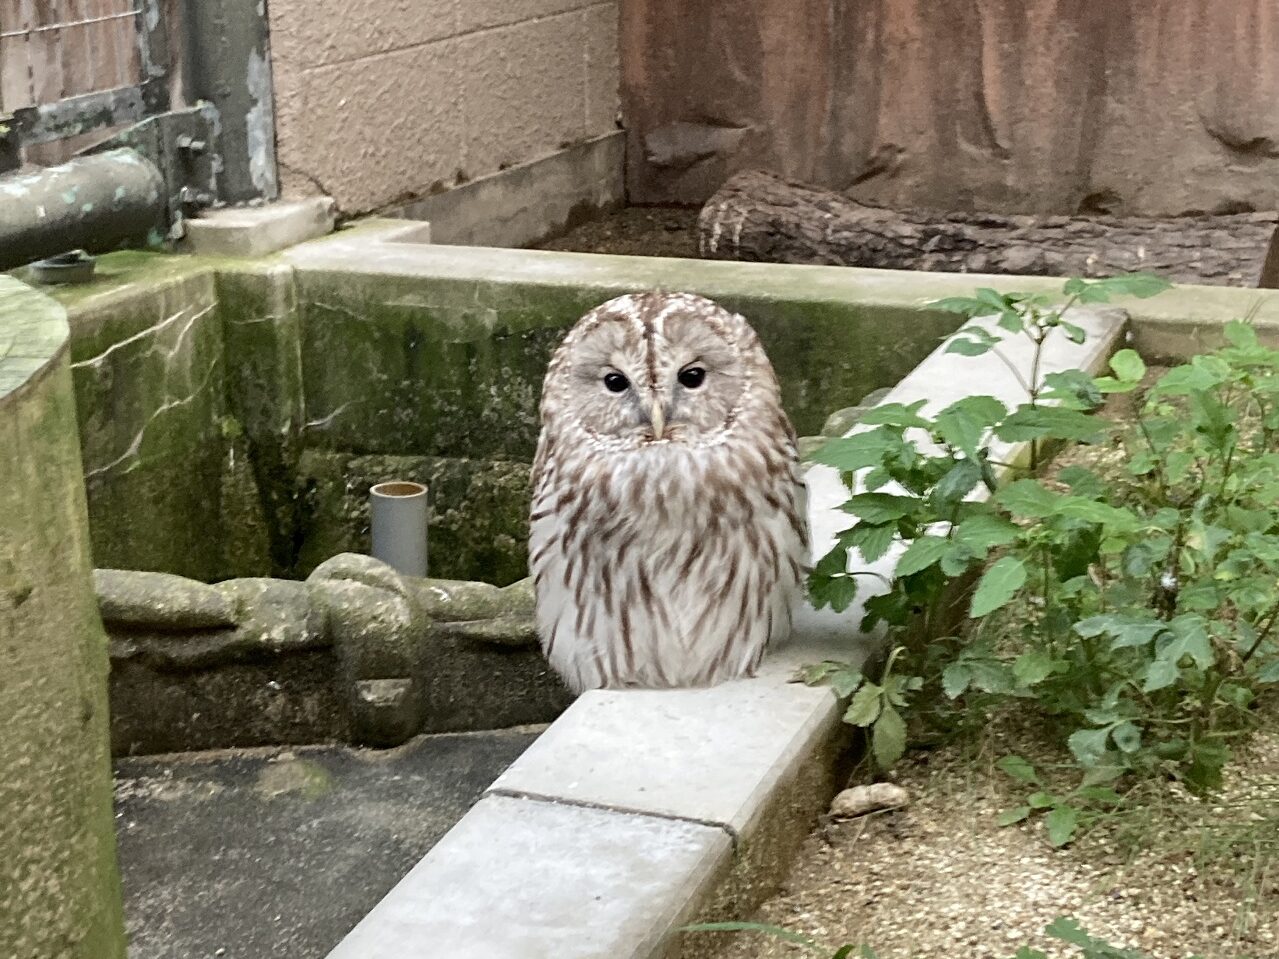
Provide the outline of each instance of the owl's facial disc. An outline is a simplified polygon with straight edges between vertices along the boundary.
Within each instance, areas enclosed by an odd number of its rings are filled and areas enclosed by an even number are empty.
[[[558,375],[561,401],[574,412],[576,423],[593,435],[618,441],[636,450],[657,443],[696,446],[716,441],[736,420],[750,387],[753,357],[745,354],[759,349],[744,321],[707,300],[683,294],[639,294],[611,301],[584,317],[584,326],[565,354],[570,359]]]

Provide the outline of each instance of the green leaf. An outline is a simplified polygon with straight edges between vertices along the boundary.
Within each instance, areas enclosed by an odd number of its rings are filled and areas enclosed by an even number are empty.
[[[1227,323],[1223,329],[1224,338],[1234,347],[1244,349],[1255,348],[1259,346],[1258,338],[1255,327],[1251,323],[1235,320]]]
[[[1126,295],[1141,298],[1151,297],[1171,288],[1171,283],[1161,277],[1147,273],[1133,273],[1120,275],[1093,281],[1071,278],[1062,290],[1068,295],[1076,295],[1081,303],[1095,303],[1108,302],[1112,296]]]
[[[952,447],[961,451],[970,458],[975,458],[977,450],[989,430],[1007,415],[1007,410],[1003,403],[989,396],[971,396],[960,400],[943,409],[935,418],[935,426],[944,441]]]
[[[882,462],[886,454],[901,447],[901,440],[886,429],[876,429],[830,440],[809,455],[812,462],[833,467],[844,472],[850,472],[878,465]]]
[[[1130,349],[1123,349],[1116,353],[1110,360],[1109,364],[1111,369],[1119,379],[1129,381],[1139,381],[1146,375],[1146,365],[1137,352]]]
[[[1013,665],[1013,674],[1018,683],[1023,686],[1033,686],[1041,682],[1054,672],[1057,667],[1057,662],[1044,650],[1030,649],[1018,656]]]
[[[1134,723],[1126,721],[1115,726],[1111,731],[1111,738],[1116,746],[1123,752],[1129,754],[1135,753],[1140,749],[1142,736],[1141,731]]]
[[[904,720],[894,707],[886,706],[875,723],[872,735],[872,748],[877,765],[882,769],[887,769],[893,766],[904,754],[906,746],[906,726]]]
[[[933,501],[942,504],[950,504],[960,501],[982,481],[982,470],[980,464],[972,459],[963,459],[957,461],[937,483],[933,491]]]
[[[915,497],[874,492],[856,494],[849,498],[841,508],[844,511],[857,516],[866,523],[875,524],[882,524],[908,516],[915,512],[920,506],[920,500]]]
[[[1174,684],[1180,675],[1176,662],[1165,659],[1156,659],[1147,666],[1144,676],[1142,691],[1146,693],[1154,692],[1168,687]]]
[[[795,679],[807,685],[816,685],[827,680],[832,674],[838,671],[847,669],[846,664],[830,660],[807,665],[798,670]]]
[[[1036,480],[1022,479],[1011,483],[1001,489],[995,498],[998,503],[1014,515],[1029,518],[1042,518],[1052,514],[1061,496],[1049,490]]]
[[[872,563],[886,554],[894,539],[896,532],[896,524],[878,525],[863,522],[855,526],[840,539],[846,539],[849,546],[856,548],[865,562]]]
[[[1046,953],[1028,946],[1021,946],[1012,959],[1049,959]]]
[[[995,764],[997,768],[1018,782],[1030,784],[1037,784],[1040,780],[1033,765],[1022,757],[1014,754],[1003,757]]]
[[[1070,323],[1064,320],[1059,320],[1058,324],[1071,342],[1076,344],[1080,344],[1084,342],[1086,338],[1086,334],[1085,330],[1078,326]]]
[[[947,538],[931,535],[924,535],[913,541],[899,560],[895,572],[898,577],[907,576],[925,569],[939,561],[954,545]]]
[[[953,700],[957,698],[967,690],[973,678],[971,669],[963,663],[951,663],[944,668],[942,675],[943,690],[947,697]]]
[[[1091,638],[1102,635],[1113,636],[1112,649],[1132,648],[1146,645],[1167,628],[1163,621],[1147,617],[1137,617],[1114,614],[1103,614],[1078,621],[1074,626],[1074,631],[1084,638]]]
[[[1078,810],[1071,806],[1063,804],[1052,809],[1045,818],[1045,824],[1049,841],[1055,847],[1061,847],[1070,842],[1078,826]]]
[[[867,682],[857,691],[843,717],[845,723],[856,726],[863,727],[867,726],[874,722],[880,714],[882,704],[881,687],[875,684]]]
[[[808,937],[779,926],[761,923],[728,921],[724,922],[701,923],[682,926],[679,931],[684,932],[758,932],[814,950],[820,949],[817,942]]]
[[[1004,827],[1023,821],[1031,814],[1031,807],[1027,805],[1021,805],[1005,811],[1001,812],[997,818],[997,825]]]
[[[831,676],[830,685],[838,697],[842,699],[850,697],[862,683],[864,679],[863,675],[860,671],[849,669],[844,669]]]
[[[1106,424],[1097,417],[1081,411],[1058,407],[1038,407],[1024,406],[1011,413],[995,431],[999,438],[1009,442],[1022,442],[1045,438],[1075,441],[1090,439],[1103,430]]]
[[[1106,747],[1110,732],[1110,727],[1105,727],[1098,729],[1079,729],[1069,737],[1067,743],[1073,755],[1085,766],[1097,765],[1105,755]]]
[[[1074,945],[1086,948],[1094,948],[1102,944],[1086,933],[1073,918],[1059,917],[1046,928],[1045,932],[1054,938]]]
[[[995,547],[1008,544],[1015,539],[1020,527],[1003,517],[992,513],[977,513],[963,520],[955,528],[954,539],[973,551],[980,553]]]
[[[1279,683],[1279,658],[1258,670],[1254,680],[1260,683]]]
[[[822,557],[813,568],[814,577],[826,578],[845,575],[848,570],[847,548],[841,543],[835,546]]]
[[[1209,390],[1219,385],[1223,379],[1218,373],[1201,366],[1189,365],[1181,365],[1170,370],[1157,381],[1150,394],[1152,398],[1171,396],[1186,395],[1195,391]]]
[[[946,352],[967,356],[980,356],[988,352],[996,344],[958,336],[948,344]]]
[[[922,408],[926,401],[920,400],[907,405],[899,403],[884,403],[869,409],[861,417],[859,422],[870,425],[881,425],[897,427],[931,429],[933,424],[918,415],[918,410]]]
[[[835,612],[842,612],[850,606],[857,594],[858,586],[856,578],[846,573],[847,563],[847,554],[843,545],[838,545],[821,559],[808,578],[808,595],[814,606],[819,609],[829,605]]]
[[[984,314],[989,312],[989,306],[980,300],[970,297],[949,297],[934,301],[929,304],[932,308],[948,312],[956,313],[970,317]]]
[[[1170,637],[1167,643],[1158,653],[1158,657],[1176,663],[1186,656],[1190,657],[1198,668],[1207,669],[1213,664],[1215,658],[1204,620],[1198,615],[1183,615],[1175,618],[1168,624]]]
[[[1004,556],[987,569],[980,580],[974,593],[970,610],[970,617],[977,618],[984,616],[1009,602],[1026,581],[1027,573],[1024,561],[1014,556]]]

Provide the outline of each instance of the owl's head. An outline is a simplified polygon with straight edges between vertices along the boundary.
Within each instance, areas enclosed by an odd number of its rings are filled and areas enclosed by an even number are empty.
[[[695,446],[718,441],[758,403],[776,405],[777,381],[755,333],[743,318],[702,297],[685,293],[628,294],[609,301],[581,317],[553,357],[544,385],[542,411],[544,427],[564,426],[566,417],[592,437],[616,448],[635,448],[656,442]]]

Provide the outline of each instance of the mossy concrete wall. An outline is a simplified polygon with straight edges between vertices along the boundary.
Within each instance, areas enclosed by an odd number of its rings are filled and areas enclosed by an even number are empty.
[[[166,571],[203,580],[259,575],[303,576],[336,552],[368,549],[367,489],[378,480],[409,477],[429,484],[432,575],[507,584],[524,576],[528,472],[537,437],[541,383],[549,357],[576,318],[611,296],[633,289],[674,286],[708,292],[749,316],[763,337],[781,377],[785,401],[801,432],[816,432],[830,409],[855,403],[871,388],[896,382],[956,322],[954,317],[903,303],[865,301],[848,288],[815,291],[789,280],[779,286],[716,277],[730,265],[384,243],[403,223],[374,223],[298,249],[312,253],[243,261],[122,254],[102,259],[99,279],[84,289],[59,292],[71,315],[73,368],[80,414],[96,566]],[[387,250],[410,253],[412,269],[387,267]]]
[[[434,245],[407,240],[403,221],[370,221],[257,262],[122,254],[103,259],[100,279],[84,290],[60,293],[70,311],[96,565],[168,571],[206,580],[253,575],[304,576],[335,552],[368,549],[367,487],[378,480],[408,477],[431,485],[430,537],[433,575],[507,583],[523,576],[527,474],[538,432],[537,408],[546,362],[565,332],[581,314],[612,296],[635,290],[682,289],[703,293],[746,315],[759,332],[779,376],[785,405],[801,435],[818,433],[829,411],[855,405],[869,390],[895,384],[958,323],[957,317],[928,308],[931,301],[985,285],[1036,292],[1060,291],[1060,280],[588,255]],[[1150,300],[1128,302],[1136,346],[1151,355],[1185,353],[1209,345],[1224,319],[1253,314],[1263,334],[1279,340],[1279,294],[1189,286]]]
[[[103,282],[68,295],[71,321],[71,358],[79,413],[95,565],[162,570],[205,580],[270,571],[255,538],[265,541],[265,522],[257,515],[257,497],[245,488],[250,463],[242,448],[235,459],[237,432],[228,408],[226,384],[228,361],[220,319],[214,271],[181,261],[128,254],[106,259]]]
[[[0,955],[40,959],[124,959],[125,947],[111,802],[111,776],[107,746],[107,648],[90,581],[89,537],[64,310],[59,305],[8,277],[0,276],[0,521],[0,775]]]

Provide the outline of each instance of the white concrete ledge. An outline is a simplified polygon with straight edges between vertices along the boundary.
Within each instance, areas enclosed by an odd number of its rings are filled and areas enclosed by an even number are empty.
[[[830,690],[789,683],[796,666],[833,657],[860,662],[877,649],[877,637],[859,634],[860,604],[842,614],[810,610],[805,615],[805,640],[771,654],[758,677],[695,691],[588,691],[488,790],[486,796],[356,928],[329,959],[418,959],[422,957],[505,959],[655,959],[669,952],[679,926],[698,914],[748,910],[774,888],[749,873],[781,874],[802,836],[838,786],[833,773],[841,739],[840,704]],[[944,353],[944,344],[883,399],[886,404],[924,399],[935,410],[967,394],[994,395],[1011,405],[1024,399],[1019,385],[996,355],[970,358]],[[1099,371],[1123,334],[1122,313],[1074,316],[1090,333],[1083,346],[1055,336],[1049,342],[1044,368]],[[809,472],[809,516],[819,557],[853,519],[837,508],[848,495],[836,471],[817,466]],[[1014,458],[1020,447],[1004,444],[998,454]],[[1018,362],[1020,347],[1013,340],[1005,352]],[[894,559],[876,565],[890,574]]]
[[[352,932],[331,954],[329,959],[642,959],[656,954],[668,929],[688,920],[731,855],[731,843],[723,831],[703,825],[609,811],[493,796],[481,800]]]
[[[334,202],[328,196],[295,200],[283,200],[255,207],[230,207],[206,211],[199,216],[185,221],[186,234],[182,242],[182,251],[202,255],[247,257],[264,256],[303,242],[324,236],[333,231],[335,220]]]

